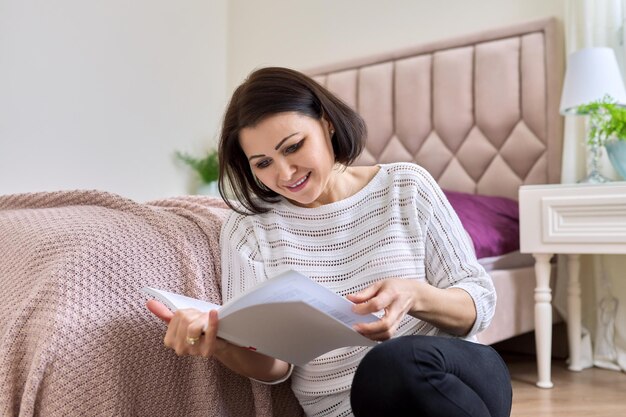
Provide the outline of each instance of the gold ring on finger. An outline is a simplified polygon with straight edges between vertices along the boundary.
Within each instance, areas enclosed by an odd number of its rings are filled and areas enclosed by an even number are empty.
[[[187,344],[192,345],[192,346],[196,344],[200,339],[200,337],[191,337],[187,336],[185,340]]]

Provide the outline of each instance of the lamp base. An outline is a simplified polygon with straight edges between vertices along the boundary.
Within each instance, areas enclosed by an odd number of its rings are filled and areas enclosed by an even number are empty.
[[[586,178],[580,180],[578,183],[585,184],[598,184],[605,183],[613,181],[612,180],[604,176],[597,171],[594,170],[589,173]]]

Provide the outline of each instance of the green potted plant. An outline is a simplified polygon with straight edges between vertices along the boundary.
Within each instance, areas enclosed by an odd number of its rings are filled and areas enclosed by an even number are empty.
[[[219,195],[217,181],[219,177],[219,162],[217,150],[211,149],[203,156],[199,158],[191,156],[189,154],[177,151],[176,153],[176,157],[190,167],[197,175],[199,183],[196,190],[196,194]]]
[[[626,107],[617,103],[611,98],[607,96],[602,99],[583,105],[578,108],[579,113],[586,114],[590,116],[589,145],[603,146],[607,149],[607,154],[614,168],[622,178],[626,179]]]

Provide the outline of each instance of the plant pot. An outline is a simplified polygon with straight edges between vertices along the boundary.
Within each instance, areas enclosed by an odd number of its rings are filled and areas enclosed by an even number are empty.
[[[609,142],[605,145],[609,159],[611,162],[614,168],[622,178],[626,180],[626,140],[614,140]]]

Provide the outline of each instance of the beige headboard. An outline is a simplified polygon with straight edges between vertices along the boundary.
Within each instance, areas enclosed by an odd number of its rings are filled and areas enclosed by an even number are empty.
[[[523,184],[560,182],[563,119],[558,112],[563,73],[564,53],[560,26],[556,19],[546,18],[370,57],[308,70],[308,74],[335,93],[364,117],[369,131],[366,149],[357,164],[367,165],[379,162],[412,161],[428,169],[444,189],[517,198],[518,187]]]

